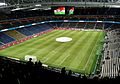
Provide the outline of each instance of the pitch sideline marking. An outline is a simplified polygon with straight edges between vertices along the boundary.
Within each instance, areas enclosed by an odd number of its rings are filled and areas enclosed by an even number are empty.
[[[92,55],[92,53],[95,47],[96,47],[96,44],[98,42],[98,39],[97,40],[93,49],[92,49],[92,52],[90,54],[89,58],[83,70],[85,70]],[[98,38],[100,37],[100,34]],[[100,33],[101,34],[101,33]]]
[[[52,55],[52,56],[56,54],[56,53],[55,50],[63,48],[63,46],[60,46],[58,47],[53,50],[49,53],[47,54],[50,54],[51,53]],[[45,60],[43,61],[45,62],[51,58],[48,59],[48,58],[46,59],[47,56],[49,55],[46,55],[45,58],[41,58],[44,59],[45,59],[47,60]],[[71,34],[75,33],[73,32],[69,33]],[[55,53],[53,54],[51,52],[52,52],[54,51]],[[62,33],[61,35],[63,35]],[[62,43],[62,45],[63,45],[63,44]]]
[[[26,46],[30,46],[33,45],[33,44],[38,42],[40,40],[38,40],[34,41],[31,45],[31,43],[26,45]],[[24,48],[19,47],[21,48],[17,49],[17,51],[12,53],[13,54],[14,54],[24,49]],[[32,40],[31,39],[31,41],[32,41]],[[23,43],[24,43],[24,42],[23,41]],[[15,47],[16,47],[16,46],[15,45]],[[21,54],[22,54],[22,53],[21,52]],[[20,54],[19,53],[19,55],[20,55]]]
[[[82,58],[82,59],[79,64],[81,64],[84,57],[83,55]],[[80,69],[83,70],[85,69]],[[86,35],[86,37],[87,37],[87,36]],[[79,51],[79,53],[80,53],[80,52]]]
[[[31,43],[26,46],[26,47],[29,46],[33,45],[34,44],[39,42],[41,40],[38,40],[34,41],[31,45]],[[32,49],[25,53],[28,53],[36,48],[32,48]],[[17,52],[22,50],[23,49],[25,48],[21,48],[20,50],[17,50]],[[24,54],[22,53],[20,54],[18,55],[20,55]],[[50,37],[52,36],[51,34]],[[55,34],[56,34],[56,33],[55,32]]]
[[[77,43],[74,43],[71,47],[74,47],[75,45]],[[62,64],[64,61],[61,63]],[[67,57],[69,57],[68,55]],[[80,33],[80,35],[81,35],[81,34]],[[70,53],[70,50],[69,51]],[[68,53],[67,52],[67,54],[68,54]],[[74,46],[73,46],[73,45],[74,45]]]
[[[87,35],[84,37],[82,37],[82,40],[78,40],[78,42],[81,41],[79,42],[83,41],[83,39],[87,37]],[[79,51],[78,55],[80,53]],[[83,56],[82,59],[84,58]],[[88,34],[89,36],[89,33]],[[81,62],[80,61],[80,63],[81,63]]]
[[[45,46],[42,50],[41,48],[41,51],[46,51],[46,47]],[[65,34],[66,33],[64,33],[57,35],[57,36]],[[44,44],[48,43],[52,40],[50,40],[45,43]],[[40,52],[39,50],[38,52],[34,53],[34,55]],[[51,45],[46,46],[49,47],[51,47]]]

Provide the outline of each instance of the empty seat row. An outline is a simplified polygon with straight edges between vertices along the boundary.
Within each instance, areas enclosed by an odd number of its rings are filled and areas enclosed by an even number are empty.
[[[119,66],[120,62],[120,42],[117,40],[120,39],[120,29],[117,29],[117,31],[115,30],[111,30],[107,32],[106,39],[105,38],[106,41],[104,45],[104,58],[103,59],[104,63],[102,65],[101,77],[107,77],[116,78],[114,77],[118,76],[120,69],[120,64]]]
[[[14,30],[7,31],[3,32],[0,33],[0,41],[6,44],[7,43],[17,40],[19,40],[28,36],[36,34],[44,31],[52,28],[53,26],[49,24],[42,24],[34,26],[33,26],[21,28]],[[3,44],[1,43],[0,43],[1,46]]]

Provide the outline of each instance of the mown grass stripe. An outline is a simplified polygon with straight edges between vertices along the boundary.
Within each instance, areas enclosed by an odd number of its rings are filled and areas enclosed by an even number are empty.
[[[88,62],[86,64],[85,68],[84,68],[86,72],[89,72],[92,73],[92,71],[94,68],[95,67],[96,61],[92,60],[94,59],[97,60],[97,58],[95,53],[97,53],[97,50],[98,50],[99,46],[102,46],[100,45],[100,42],[103,38],[100,38],[102,36],[103,37],[102,32],[99,33],[98,37],[97,37],[96,43],[94,44],[94,47],[93,49],[90,56]],[[93,67],[89,67],[88,64]],[[94,66],[91,65],[94,65]],[[92,69],[93,68],[93,69]]]
[[[89,33],[88,35],[84,36],[84,39],[80,40],[80,43],[83,43],[81,47],[81,45],[79,46],[78,47],[79,51],[76,55],[76,56],[72,62],[71,61],[70,66],[76,68],[77,69],[79,65],[82,61],[85,55],[83,54],[86,54],[80,51],[83,51],[85,48],[86,44],[84,44],[90,40],[88,39],[91,39],[94,34],[93,33],[94,32]],[[81,68],[80,66],[79,68]],[[86,41],[86,39],[87,39],[87,40]],[[74,50],[74,52],[75,52],[75,51]],[[83,68],[83,67],[82,66],[82,68]]]
[[[78,42],[83,41],[84,37],[89,34],[87,33],[84,34],[84,31],[83,34],[81,38],[76,38],[79,40],[75,42],[74,45],[71,46],[70,50],[71,51],[69,52],[73,58],[75,56],[76,58],[74,51],[76,51],[78,46],[81,44]],[[76,45],[77,43],[77,47]],[[78,53],[77,51],[76,53]],[[74,56],[72,56],[72,55],[73,55]],[[70,57],[70,59],[71,59],[71,58]],[[67,59],[66,58],[66,60],[67,60]],[[71,62],[70,61],[70,63],[71,63]],[[63,62],[63,64],[64,64],[64,63]]]
[[[95,43],[90,42],[94,39],[92,38],[95,38],[96,34],[95,32],[87,42],[85,39],[84,46],[83,44],[84,48],[83,59],[81,61],[78,67],[78,68],[83,67],[81,68],[85,67],[85,65],[88,59],[92,49],[94,46],[91,46]],[[93,40],[93,42],[94,42],[94,41]],[[86,46],[86,44],[87,44],[87,45]]]
[[[21,53],[25,51],[28,51],[29,47],[32,47],[32,51],[33,49],[33,45],[36,46],[38,46],[34,44],[37,43],[39,43],[41,39],[40,40],[40,35],[39,37],[31,39],[27,41],[20,44],[16,45],[11,49],[11,47],[1,51],[4,53],[8,50],[7,49],[10,51],[13,51],[14,50],[14,52],[10,52],[10,54],[12,54],[17,53],[14,55],[18,55],[18,53]],[[48,35],[48,38],[51,38],[49,37],[57,34],[59,35],[62,31],[57,31],[59,32],[54,32],[50,35]],[[17,49],[14,49],[15,48],[17,47]],[[8,52],[7,54],[9,54]],[[44,37],[43,36],[43,38],[44,38]],[[24,47],[23,48],[23,46],[24,46]],[[9,50],[10,49],[12,50]],[[30,48],[30,50],[31,50],[31,49]]]
[[[39,49],[40,52],[38,52],[37,52],[33,55],[38,56],[40,57],[38,58],[42,58],[41,59],[47,55],[44,54],[49,53],[53,48],[54,50],[54,46],[61,45],[56,43],[58,42],[54,43],[55,41],[55,37],[54,37],[50,38],[53,39],[51,41],[47,41],[47,42],[44,46],[42,43],[43,46],[41,47],[43,47],[40,51]],[[66,35],[65,34],[68,33],[68,30],[66,33],[65,32],[58,35],[56,37],[58,37],[62,35]],[[39,53],[42,52],[46,52],[47,53],[41,53],[43,54]],[[46,50],[47,48],[47,51]]]
[[[45,47],[43,46],[44,47],[40,46],[51,42],[49,41],[52,41],[52,37],[51,35],[51,37],[49,35],[49,38],[51,38],[51,39],[48,41],[41,43],[40,44],[41,40],[41,39],[38,40],[34,43],[39,43],[39,45],[37,44],[32,43],[28,48],[28,45],[25,49],[24,47],[24,50],[22,48],[21,51],[22,49],[21,53],[23,51],[26,50],[27,51],[18,55],[25,55],[23,54],[30,55],[31,55],[37,52],[35,49],[39,49],[40,52],[40,48],[41,48]],[[53,35],[59,36],[60,35],[62,31],[56,34],[57,33],[53,34],[55,33],[51,34]],[[29,50],[28,50],[30,46],[31,47],[33,48]],[[33,47],[31,46],[36,45]],[[68,32],[63,32],[66,33]],[[46,40],[47,40],[47,39],[46,38]],[[46,47],[47,47],[47,46],[46,45]],[[19,51],[18,50],[18,52],[19,52]]]
[[[96,37],[93,37],[93,39],[94,42],[92,42],[89,46],[89,47],[90,49],[88,50],[91,50],[88,58],[86,63],[84,67],[84,71],[86,68],[86,66],[90,67],[88,66],[89,64],[88,65],[90,58],[95,57],[95,55],[94,57],[95,53],[96,49],[95,51],[96,47],[96,42],[98,41],[95,41],[94,40],[98,39],[98,38],[100,34],[101,33],[99,33],[94,36]],[[91,72],[88,70],[86,70],[85,73],[87,73],[87,74]],[[91,61],[94,61],[96,59],[93,60],[92,58]],[[92,45],[94,47],[90,48]],[[94,51],[94,55],[93,53]]]
[[[100,34],[99,40],[98,37],[99,33],[103,33],[104,32],[88,31],[82,31],[64,30],[55,30],[53,31],[48,33],[32,39],[22,43],[8,48],[1,51],[0,50],[0,55],[4,55],[13,57],[18,58],[24,60],[24,56],[27,55],[32,55],[37,56],[37,59],[42,61],[44,63],[49,65],[50,66],[62,68],[60,67],[66,67],[66,69],[70,69],[73,71],[82,73],[86,73],[88,74],[92,72],[95,64],[95,62],[97,59],[95,55],[96,54],[96,50],[95,49],[92,51],[93,48],[97,48],[102,45],[99,45],[99,42],[103,39],[102,36],[104,34]],[[73,38],[73,39],[71,42],[65,43],[56,42],[55,39],[58,37],[64,37],[62,36],[68,37],[66,36]],[[97,39],[98,40],[98,41],[96,44]],[[91,52],[91,56],[90,54]],[[85,66],[86,64],[86,68]]]
[[[72,45],[74,45],[74,42],[71,41],[71,42],[69,42],[66,44],[66,43],[63,43],[64,44],[64,46],[63,45],[57,48],[57,51],[56,52],[60,54],[54,54],[53,58],[55,56],[55,58],[54,59],[52,58],[47,61],[50,62],[50,64],[56,64],[56,63],[54,63],[58,59],[59,60],[60,57],[61,57],[61,55],[64,55],[65,57],[64,52],[65,52],[71,48]],[[74,39],[74,37],[76,37],[75,33],[74,36],[71,37]],[[81,34],[81,33],[80,33]],[[68,35],[69,36],[69,35]],[[70,35],[71,36],[71,35]],[[60,53],[59,52],[60,52]],[[50,60],[50,61],[49,61]]]
[[[60,67],[61,65],[65,60],[66,58],[67,59],[70,55],[71,57],[70,53],[73,47],[73,46],[75,43],[74,42],[76,41],[72,42],[69,44],[67,44],[67,48],[63,53],[62,51],[62,55],[56,60],[55,61],[54,63],[59,65]],[[79,37],[80,40],[85,34],[83,32],[79,32],[79,36],[78,34],[77,37]],[[64,60],[64,61],[61,62],[61,60]],[[77,39],[75,38],[74,38],[72,39]],[[76,38],[76,35],[74,35],[75,36]],[[68,57],[68,55],[69,55],[69,56]],[[67,55],[67,58],[66,57]],[[65,58],[65,59],[64,59],[64,58]]]
[[[63,45],[67,45],[65,43],[61,43],[53,49],[52,51],[46,54],[46,56],[43,58],[46,59],[47,56],[47,60],[50,59],[50,56],[51,58],[54,57],[55,53],[57,53],[57,57],[60,54],[59,52],[60,52],[60,49],[63,50]],[[67,34],[67,37],[69,34],[70,36],[74,34],[75,31],[73,31]],[[56,44],[58,44],[58,42],[55,42]],[[54,56],[52,52],[54,52]],[[46,60],[42,61],[45,62]],[[48,58],[48,55],[49,55],[49,58]],[[51,60],[50,62],[53,61]],[[51,56],[50,54],[52,54]],[[61,35],[64,36],[64,35]],[[65,35],[66,36],[66,35]],[[55,58],[54,59],[55,59]]]

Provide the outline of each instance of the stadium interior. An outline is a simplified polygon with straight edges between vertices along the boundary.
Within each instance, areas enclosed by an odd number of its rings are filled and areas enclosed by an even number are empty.
[[[6,83],[25,84],[32,84],[34,83],[49,82],[45,80],[54,81],[72,81],[76,82],[77,81],[81,83],[82,82],[90,82],[119,81],[120,79],[120,0],[0,0],[0,83],[2,84]],[[11,50],[9,49],[11,48],[18,45],[18,46],[23,44],[23,46],[25,46],[24,42],[32,43],[31,39],[42,37],[40,38],[44,38],[42,36],[46,35],[46,39],[48,34],[58,30],[71,31],[94,31],[101,32],[101,31],[105,33],[104,37],[104,41],[100,41],[102,46],[100,50],[100,54],[97,57],[95,61],[94,70],[88,74],[84,73],[74,72],[74,70],[70,70],[65,67],[59,68],[53,66],[45,65],[41,60],[35,61],[37,62],[32,62],[32,58],[29,59],[29,61],[22,60],[17,58],[10,58],[8,52],[14,53],[15,50]],[[17,50],[18,49],[19,51],[19,47],[15,49]],[[5,54],[1,53],[3,51]],[[53,38],[49,38],[47,39],[51,39]],[[4,51],[5,49],[6,51],[5,53]],[[8,55],[8,56],[4,56],[4,55]],[[13,55],[12,53],[10,56]],[[18,53],[19,54],[23,52]],[[50,50],[45,50],[48,51]],[[42,52],[37,52],[40,53]]]

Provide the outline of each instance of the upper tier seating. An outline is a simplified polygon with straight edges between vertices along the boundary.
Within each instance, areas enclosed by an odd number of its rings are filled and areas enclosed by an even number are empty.
[[[76,28],[77,24],[75,21],[74,23],[70,23],[69,27],[72,28]]]
[[[57,23],[57,27],[61,27],[61,24],[63,23]]]
[[[103,29],[103,23],[96,23],[96,27],[94,28],[99,29]]]
[[[1,29],[11,28],[12,26],[12,25],[7,23],[5,24],[0,24],[1,25]]]
[[[95,23],[87,23],[86,28],[87,29],[93,29],[95,27]]]
[[[86,24],[87,23],[80,23],[78,22],[76,27],[79,28],[84,28]]]
[[[54,27],[59,27],[58,24],[60,23],[53,23],[55,22],[49,24]]]
[[[107,24],[107,22],[104,26],[105,29],[109,28],[113,26],[113,24]]]
[[[61,27],[64,27],[69,28],[69,24],[71,23],[66,22],[68,23],[64,22],[61,24]]]

